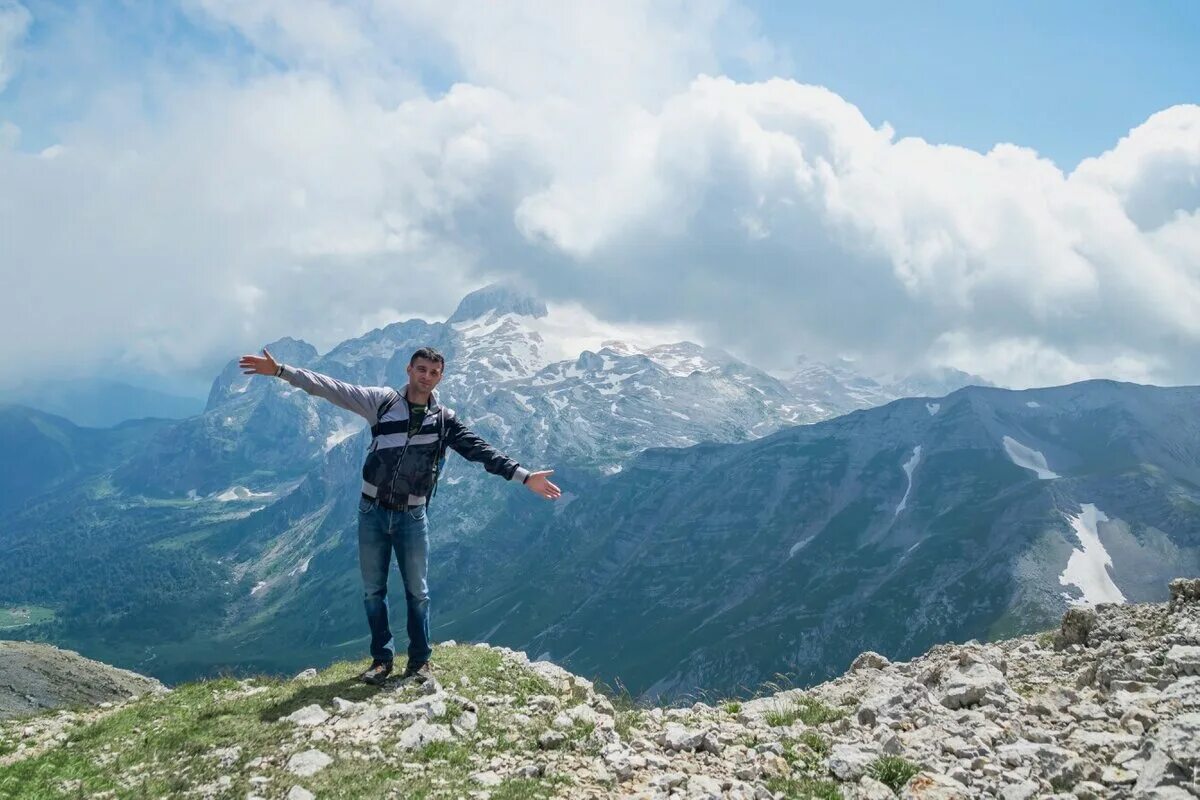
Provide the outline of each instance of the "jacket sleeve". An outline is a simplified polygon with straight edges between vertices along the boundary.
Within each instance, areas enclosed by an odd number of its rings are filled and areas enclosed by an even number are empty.
[[[467,427],[451,412],[446,421],[446,444],[460,455],[470,461],[482,463],[487,472],[501,476],[509,480],[523,481],[531,472],[495,449]]]
[[[373,387],[353,385],[311,370],[283,365],[279,377],[286,382],[310,394],[327,400],[335,405],[364,417],[372,424],[377,422],[376,416],[379,408],[394,390],[387,387]]]

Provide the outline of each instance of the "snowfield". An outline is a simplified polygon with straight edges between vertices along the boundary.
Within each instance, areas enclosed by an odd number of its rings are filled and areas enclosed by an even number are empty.
[[[1009,436],[1003,436],[1003,442],[1005,450],[1012,462],[1018,466],[1036,472],[1038,479],[1047,480],[1060,478],[1061,476],[1049,469],[1046,459],[1041,452],[1028,447]]]
[[[1081,505],[1081,514],[1067,519],[1083,547],[1073,551],[1063,572],[1059,578],[1060,585],[1077,587],[1082,594],[1083,598],[1072,598],[1064,593],[1073,605],[1094,605],[1100,603],[1126,603],[1127,599],[1113,581],[1108,571],[1112,564],[1112,560],[1099,538],[1098,523],[1108,521],[1108,517],[1092,503]]]

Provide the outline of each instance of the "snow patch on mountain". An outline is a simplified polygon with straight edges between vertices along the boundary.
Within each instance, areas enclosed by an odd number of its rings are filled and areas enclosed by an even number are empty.
[[[797,541],[789,548],[788,557],[790,559],[814,538],[813,536],[808,536]]]
[[[311,560],[311,555],[302,562],[291,570],[288,574],[290,576],[294,576],[298,574],[302,574],[307,572],[309,564]]]
[[[1069,594],[1063,593],[1071,603],[1077,605],[1094,605],[1100,603],[1126,603],[1127,599],[1116,585],[1108,571],[1113,562],[1099,537],[1098,523],[1109,521],[1108,517],[1093,504],[1088,503],[1081,506],[1081,514],[1067,518],[1082,547],[1073,551],[1058,582],[1065,586],[1075,586],[1082,594],[1082,598],[1071,598]]]
[[[1046,459],[1041,452],[1028,447],[1009,436],[1003,436],[1003,442],[1005,450],[1012,462],[1018,466],[1036,472],[1038,479],[1047,480],[1060,478],[1061,476],[1049,469]]]
[[[940,403],[926,403],[926,408],[928,412],[931,416],[936,415],[939,411],[941,406]]]
[[[908,497],[911,491],[912,485],[912,478],[914,471],[920,460],[922,448],[921,445],[914,446],[910,459],[902,466],[907,478],[907,485],[905,493],[895,510],[894,518],[899,516],[906,506]]]
[[[1041,407],[1039,402],[1030,400],[1032,401],[1027,401],[1025,405],[1030,408],[1037,408]]]
[[[325,441],[324,448],[324,452],[328,452],[342,442],[358,433],[364,426],[363,421],[359,419],[355,421],[341,421],[338,426],[328,434]]]
[[[274,493],[270,492],[257,493],[243,486],[233,486],[216,495],[214,499],[221,502],[239,501],[252,500],[262,498],[272,497]]]

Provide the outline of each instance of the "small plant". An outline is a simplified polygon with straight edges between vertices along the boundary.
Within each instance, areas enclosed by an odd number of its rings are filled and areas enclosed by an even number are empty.
[[[1055,640],[1055,630],[1048,630],[1038,633],[1035,638],[1038,645],[1043,648],[1052,648]]]
[[[844,712],[834,709],[818,700],[808,697],[800,697],[781,707],[769,711],[764,718],[768,725],[775,726],[787,726],[799,719],[807,725],[813,726],[836,720],[844,716]]]
[[[817,780],[806,778],[794,778],[772,777],[766,783],[767,789],[776,796],[781,795],[789,800],[843,800],[843,795],[835,782],[824,780]]]
[[[740,702],[732,701],[724,704],[723,709],[724,707],[725,712],[731,715],[735,715],[739,713],[742,707]]]
[[[799,741],[805,745],[812,751],[819,756],[823,756],[828,754],[831,748],[829,741],[819,734],[813,731],[805,731],[798,737]]]
[[[919,766],[901,757],[895,756],[884,756],[877,759],[869,765],[867,772],[870,776],[887,786],[897,793],[915,775],[921,770]]]

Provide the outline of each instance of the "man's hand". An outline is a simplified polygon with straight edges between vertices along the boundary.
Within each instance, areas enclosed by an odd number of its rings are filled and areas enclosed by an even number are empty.
[[[555,471],[551,470],[544,471],[531,472],[524,484],[527,488],[543,497],[547,499],[558,499],[561,495],[561,490],[547,478]]]
[[[242,356],[239,362],[239,366],[242,370],[242,374],[276,375],[279,366],[268,351],[264,347],[262,351],[263,357],[252,355],[246,355]]]

